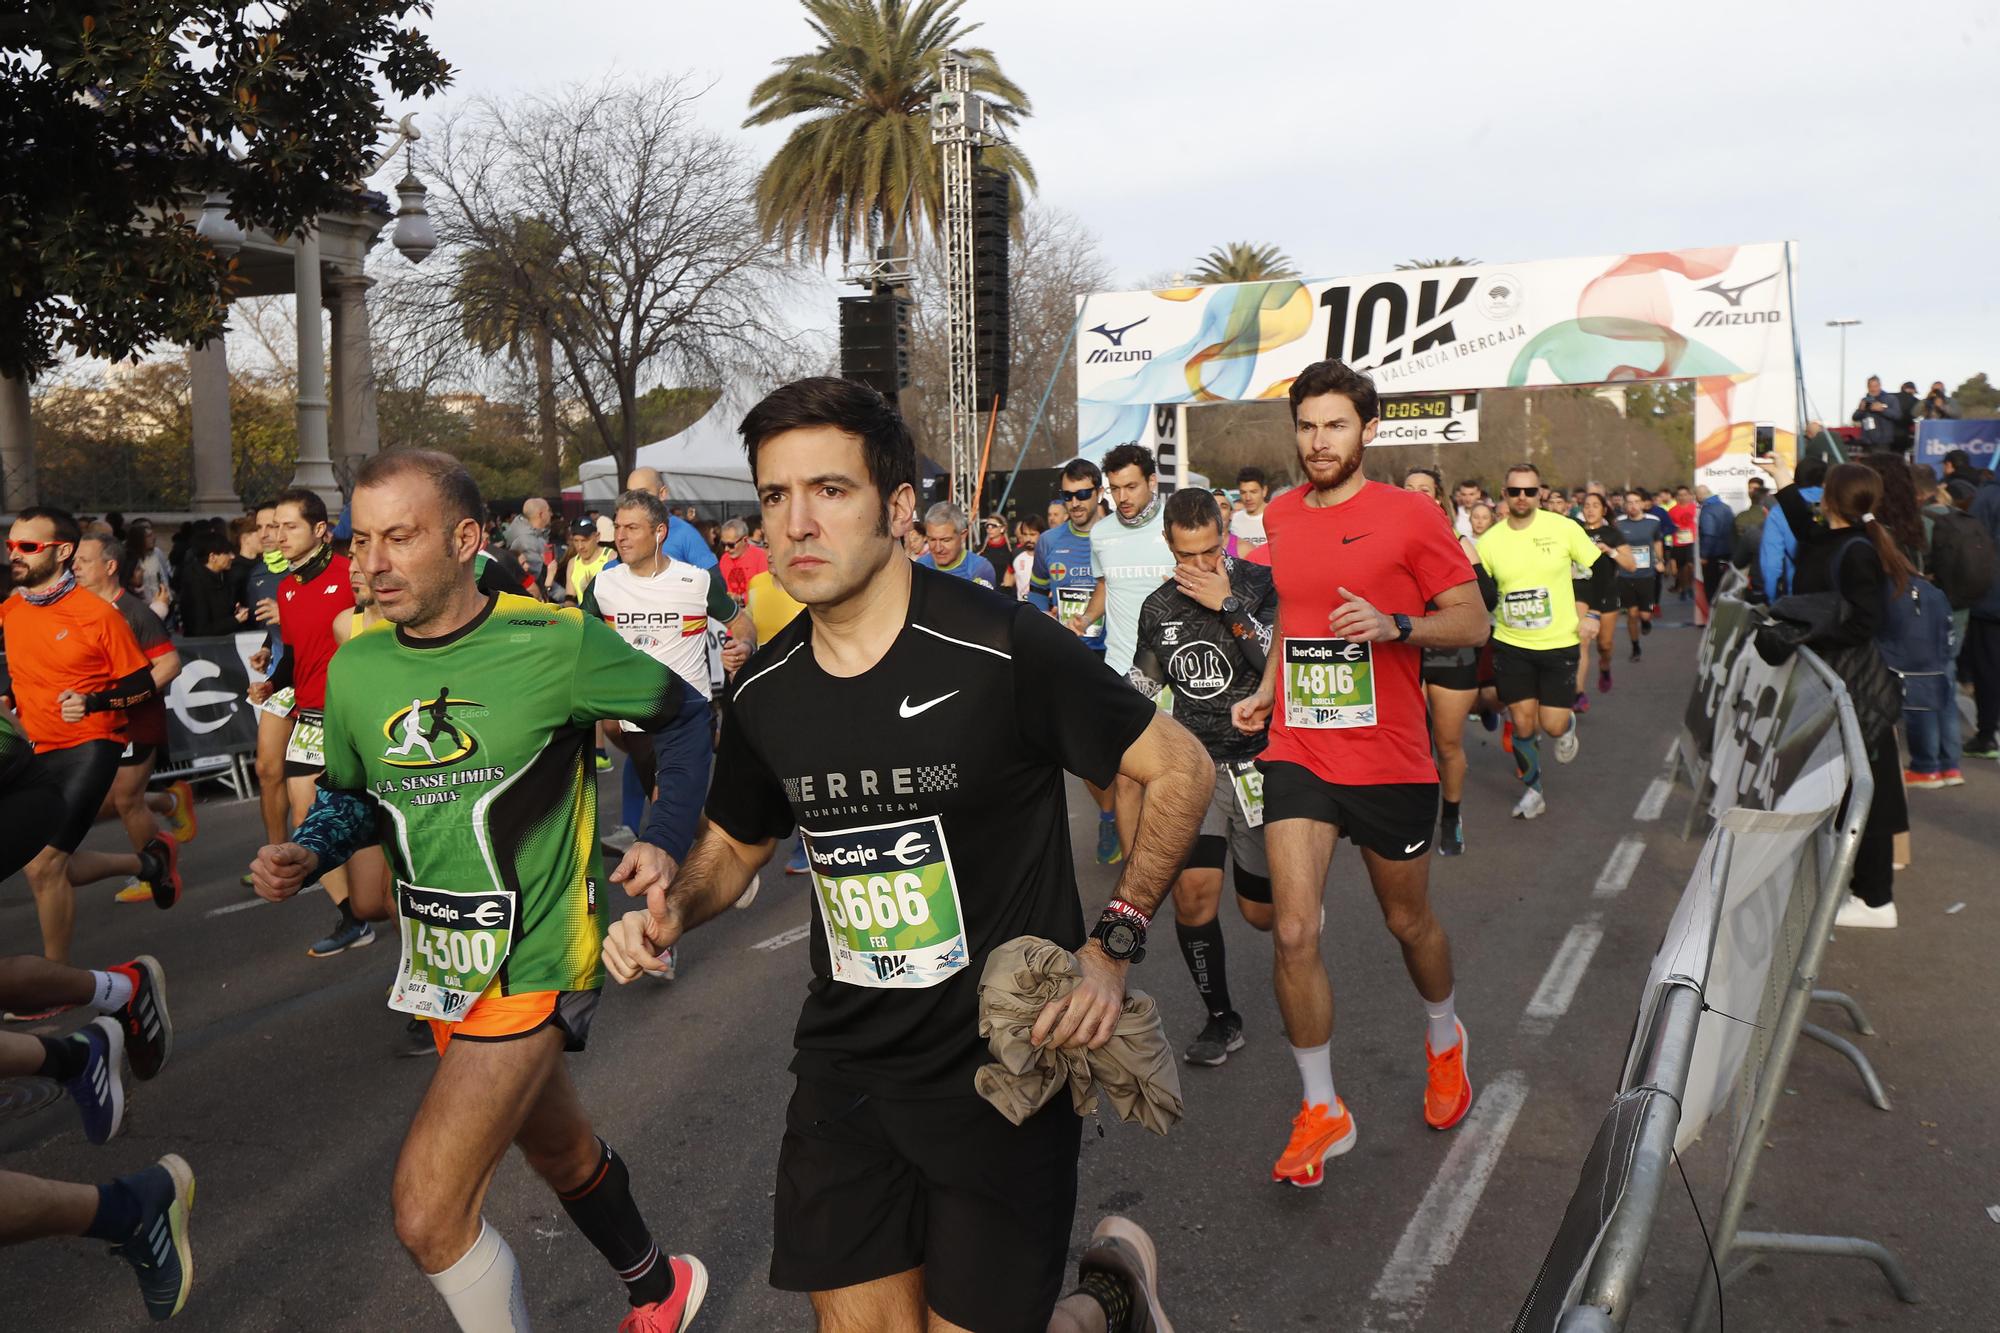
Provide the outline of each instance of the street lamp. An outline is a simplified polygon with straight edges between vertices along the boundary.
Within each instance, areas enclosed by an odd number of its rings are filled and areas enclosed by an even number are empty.
[[[207,195],[202,213],[195,229],[197,235],[206,240],[216,255],[222,259],[229,259],[241,249],[245,239],[245,232],[228,214],[230,197],[224,192],[211,192]]]
[[[427,190],[411,169],[395,186],[399,203],[391,239],[394,248],[412,263],[420,263],[436,248],[437,240],[435,231],[425,207]]]
[[[1834,327],[1840,329],[1840,348],[1839,371],[1840,378],[1833,406],[1837,409],[1844,400],[1838,396],[1847,392],[1846,367],[1846,337],[1848,328],[1863,323],[1859,318],[1848,317],[1831,319],[1826,322],[1828,327]]]

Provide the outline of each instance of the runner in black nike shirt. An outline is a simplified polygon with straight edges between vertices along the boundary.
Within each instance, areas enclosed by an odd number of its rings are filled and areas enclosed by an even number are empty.
[[[812,980],[795,1036],[797,1082],[778,1155],[773,1285],[810,1293],[822,1333],[912,1329],[1123,1333],[1160,1327],[1150,1242],[1125,1219],[1104,1219],[1082,1259],[1082,1289],[1058,1303],[1075,1202],[1080,1121],[1063,1098],[1016,1127],[973,1091],[973,1073],[989,1056],[977,1028],[979,977],[991,950],[1020,936],[1041,936],[1075,952],[1082,980],[1042,1012],[1033,1036],[1058,1048],[1101,1047],[1121,1014],[1128,962],[1190,848],[1210,796],[1212,766],[1199,742],[1111,671],[1067,629],[1033,608],[912,564],[898,549],[914,521],[916,460],[908,428],[876,392],[825,377],[785,386],[754,407],[742,425],[778,580],[807,608],[742,670],[724,723],[704,834],[670,882],[643,872],[624,883],[647,907],[615,924],[604,961],[621,982],[658,968],[657,954],[734,901],[797,822],[808,852],[813,893]],[[1145,787],[1144,815],[1114,898],[1088,943],[1077,899],[1063,771],[1104,786],[1120,773]]]
[[[1173,887],[1177,938],[1209,1020],[1184,1055],[1189,1064],[1219,1065],[1244,1044],[1243,1021],[1233,1007],[1227,981],[1223,931],[1218,916],[1225,859],[1234,854],[1236,897],[1242,917],[1257,930],[1269,932],[1273,921],[1272,893],[1263,835],[1262,776],[1253,762],[1267,743],[1264,731],[1246,735],[1232,724],[1231,706],[1259,690],[1277,610],[1275,587],[1268,567],[1228,558],[1220,508],[1209,491],[1178,490],[1166,501],[1163,530],[1175,560],[1174,578],[1146,597],[1138,617],[1136,657],[1128,677],[1142,694],[1155,699],[1167,686],[1173,690],[1175,717],[1200,740],[1216,767],[1213,794],[1193,852]]]

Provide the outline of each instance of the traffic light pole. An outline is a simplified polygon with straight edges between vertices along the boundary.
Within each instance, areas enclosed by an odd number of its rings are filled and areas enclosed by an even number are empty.
[[[937,147],[942,179],[941,239],[944,253],[946,283],[951,485],[953,501],[968,506],[978,486],[980,415],[976,398],[976,318],[974,272],[974,225],[972,180],[977,147],[997,140],[986,129],[985,103],[971,92],[968,70],[949,54],[940,61],[940,91],[932,103],[933,142]]]

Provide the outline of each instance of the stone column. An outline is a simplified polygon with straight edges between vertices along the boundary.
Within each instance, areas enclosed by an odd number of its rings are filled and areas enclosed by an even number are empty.
[[[344,501],[329,459],[325,369],[321,322],[322,293],[318,231],[301,233],[295,254],[295,287],[297,322],[297,362],[298,384],[296,401],[298,456],[293,485],[313,489],[326,500],[330,514],[336,514]]]
[[[379,432],[366,293],[374,281],[361,273],[334,273],[328,279],[332,351],[332,454],[336,473],[350,484],[354,469],[379,449]]]
[[[196,514],[240,515],[242,507],[233,482],[233,452],[230,407],[230,389],[225,337],[219,335],[202,347],[189,349],[190,389],[190,420],[193,463],[193,495],[191,506]]]
[[[0,375],[0,507],[13,512],[40,502],[32,431],[29,383]]]

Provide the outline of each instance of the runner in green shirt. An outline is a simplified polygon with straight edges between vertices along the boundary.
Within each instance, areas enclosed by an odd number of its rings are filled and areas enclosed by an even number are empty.
[[[519,1270],[504,1240],[479,1216],[488,1180],[511,1142],[555,1191],[569,1217],[626,1283],[633,1311],[620,1328],[637,1333],[685,1330],[704,1297],[707,1277],[698,1259],[660,1254],[633,1199],[624,1160],[594,1135],[559,1055],[584,1046],[602,982],[600,951],[606,927],[590,737],[596,722],[629,720],[654,733],[662,798],[646,831],[611,878],[621,884],[640,870],[670,876],[691,844],[710,764],[706,701],[661,663],[632,649],[600,620],[510,593],[486,594],[475,583],[483,506],[471,477],[449,455],[404,450],[371,458],[358,474],[352,503],[353,553],[393,631],[354,636],[329,666],[322,787],[294,842],[263,847],[251,869],[259,894],[281,900],[380,833],[394,878],[394,901],[355,902],[360,916],[396,920],[403,948],[390,1007],[429,1020],[442,1059],[403,1146],[393,1187],[397,1234],[465,1330],[528,1327]]]

